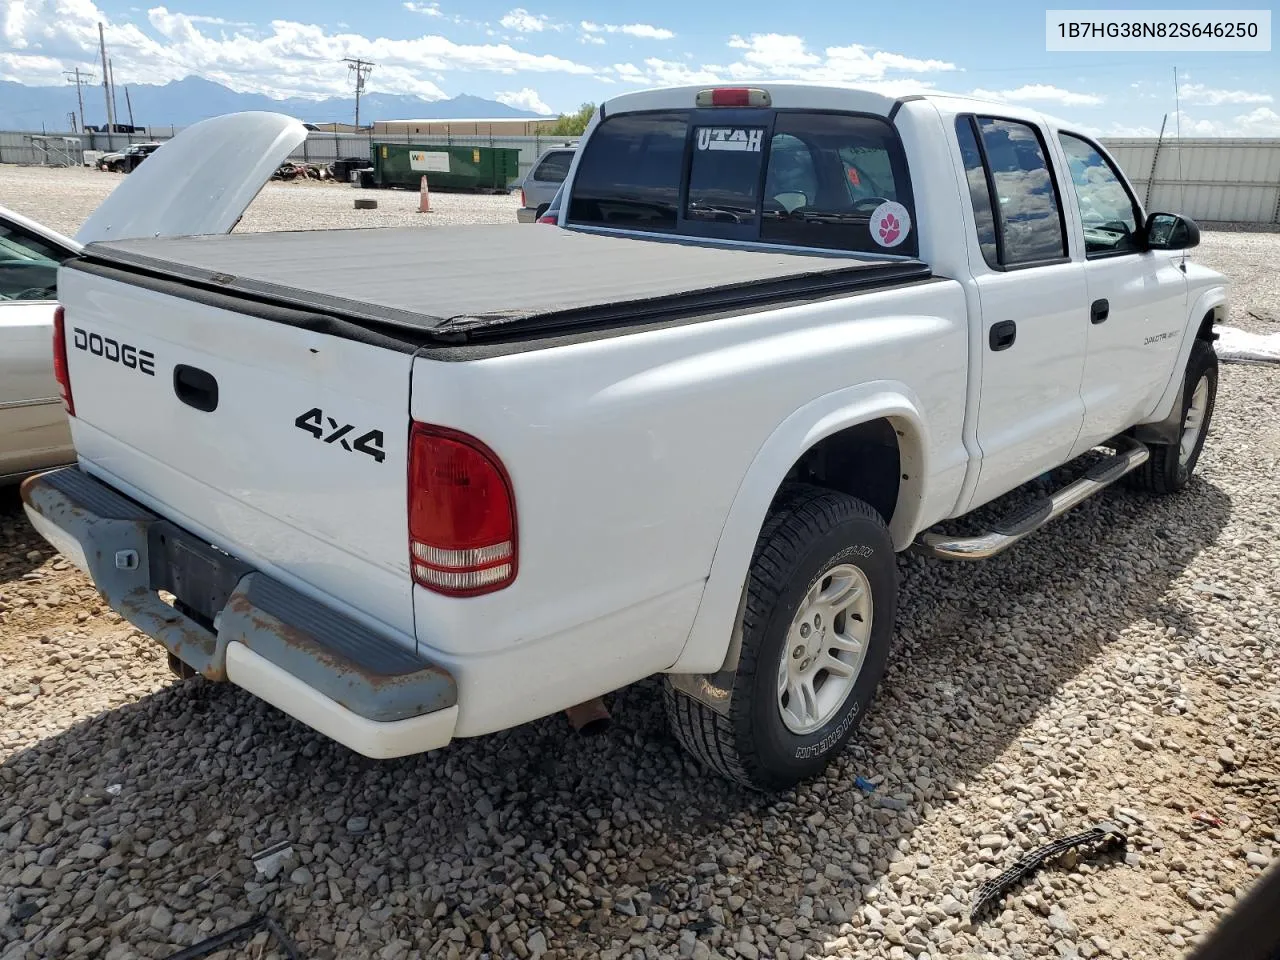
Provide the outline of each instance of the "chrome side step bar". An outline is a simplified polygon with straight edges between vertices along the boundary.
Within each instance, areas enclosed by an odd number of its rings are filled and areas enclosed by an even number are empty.
[[[1128,437],[1117,437],[1106,444],[1117,447],[1117,452],[1093,465],[1085,476],[1048,496],[1034,502],[995,523],[989,532],[972,537],[950,537],[940,534],[926,532],[920,535],[912,546],[913,552],[940,559],[973,561],[987,559],[1004,551],[1024,537],[1101,491],[1149,460],[1150,450],[1145,444]]]

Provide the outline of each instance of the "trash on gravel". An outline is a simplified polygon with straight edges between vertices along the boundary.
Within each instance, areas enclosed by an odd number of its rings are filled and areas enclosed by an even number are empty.
[[[1191,814],[1191,819],[1196,822],[1207,826],[1216,827],[1222,827],[1226,822],[1220,818],[1206,811],[1201,810]]]
[[[266,930],[274,937],[279,947],[290,960],[299,960],[300,955],[295,945],[284,933],[278,924],[268,916],[263,915],[245,923],[208,938],[169,956],[166,960],[194,960],[211,955],[225,947],[250,939],[261,930]]]
[[[281,873],[285,865],[294,859],[294,851],[289,841],[282,841],[254,854],[251,858],[258,873],[269,879],[273,879]]]
[[[1094,845],[1093,854],[1099,854],[1115,848],[1124,848],[1127,844],[1127,836],[1113,823],[1101,823],[1085,832],[1057,840],[1039,848],[1019,858],[1014,865],[995,878],[980,885],[969,919],[974,923],[1008,891],[1036,872],[1046,863],[1081,846]]]
[[[876,789],[876,784],[861,776],[856,776],[854,782],[854,786],[868,794],[873,793]]]
[[[1228,362],[1255,363],[1280,363],[1280,333],[1264,334],[1256,334],[1236,328],[1218,325],[1213,328],[1218,337],[1214,348],[1220,360]]]

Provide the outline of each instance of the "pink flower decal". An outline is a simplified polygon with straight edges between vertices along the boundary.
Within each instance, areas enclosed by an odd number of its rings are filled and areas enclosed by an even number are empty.
[[[901,232],[899,220],[891,213],[887,213],[883,218],[879,226],[878,231],[881,242],[886,246],[891,245],[897,240]]]

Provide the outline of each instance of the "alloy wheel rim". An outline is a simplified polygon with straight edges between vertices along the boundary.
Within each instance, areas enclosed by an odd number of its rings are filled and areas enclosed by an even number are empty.
[[[1208,375],[1202,375],[1193,391],[1192,397],[1185,416],[1179,447],[1179,465],[1186,466],[1190,460],[1204,426],[1208,406],[1209,386]]]
[[[850,564],[840,564],[827,571],[815,582],[799,605],[788,631],[777,674],[777,702],[780,715],[789,732],[803,736],[819,730],[840,712],[856,684],[867,655],[874,609],[869,581],[859,568]]]

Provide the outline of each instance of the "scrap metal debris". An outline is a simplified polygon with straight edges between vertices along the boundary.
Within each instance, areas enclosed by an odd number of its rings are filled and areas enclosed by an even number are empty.
[[[1023,856],[1011,867],[992,880],[985,881],[979,889],[969,919],[974,923],[1003,897],[1006,892],[1036,872],[1041,866],[1071,850],[1086,845],[1096,845],[1092,853],[1098,854],[1127,846],[1127,836],[1114,824],[1102,823],[1082,833],[1054,841]]]
[[[266,930],[275,940],[278,946],[290,960],[300,960],[300,955],[295,945],[284,933],[276,922],[265,914],[252,920],[206,939],[169,956],[168,960],[196,960],[210,955],[228,946],[249,940],[262,930]]]

